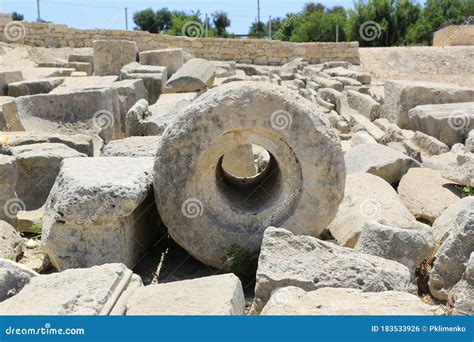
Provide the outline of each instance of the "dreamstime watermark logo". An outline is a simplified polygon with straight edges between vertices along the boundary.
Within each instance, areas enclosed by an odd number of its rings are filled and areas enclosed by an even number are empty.
[[[381,206],[380,202],[375,199],[370,198],[372,199],[367,199],[361,202],[359,206],[359,209],[362,216],[368,218],[372,218],[370,219],[376,218],[380,215],[381,207]]]
[[[26,33],[26,29],[23,23],[18,21],[11,21],[5,25],[3,32],[6,39],[12,42],[20,40],[25,37]]]
[[[262,225],[262,228],[265,229],[271,225],[272,220],[274,220],[274,218],[282,213],[284,209],[294,201],[299,194],[300,192],[299,188],[292,193],[288,196],[286,198],[272,215],[265,220]]]
[[[474,16],[470,15],[472,16],[466,17],[468,18],[463,17],[463,22],[462,24],[455,27],[454,31],[450,34],[446,40],[448,42],[449,42],[456,39],[466,28],[473,24],[474,20]],[[442,45],[446,45],[446,41],[445,43]]]
[[[283,38],[286,29],[287,29],[292,26],[293,22],[300,17],[297,15],[292,15],[286,19],[276,32],[272,35],[272,39],[279,39]]]
[[[292,116],[288,111],[284,110],[277,110],[271,114],[270,121],[270,123],[271,127],[277,130],[283,130],[291,126],[292,122]]]
[[[456,131],[465,130],[469,128],[471,119],[467,113],[468,112],[466,112],[462,110],[456,110],[452,112],[451,112],[448,117],[448,123],[449,127]]]
[[[202,37],[204,33],[204,29],[203,25],[199,22],[195,21],[187,21],[182,28],[182,35],[185,36],[195,38],[200,38]]]
[[[360,26],[359,31],[360,37],[364,40],[369,42],[379,38],[381,35],[381,28],[379,24],[377,22],[373,21],[366,21]]]
[[[181,210],[182,212],[185,217],[192,219],[202,216],[204,209],[204,207],[202,203],[199,199],[195,198],[189,198],[182,203]]]
[[[26,206],[24,202],[21,199],[17,198],[11,198],[6,201],[3,207],[3,210],[6,216],[10,218],[16,218],[19,211],[24,211],[26,210]]]
[[[290,291],[292,291],[288,288],[279,288],[272,293],[270,301],[272,305],[272,306],[281,308],[287,306],[291,299],[291,295]]]
[[[100,131],[111,128],[114,126],[114,117],[113,115],[110,111],[106,110],[100,110],[93,114],[92,122],[93,126],[96,130]]]

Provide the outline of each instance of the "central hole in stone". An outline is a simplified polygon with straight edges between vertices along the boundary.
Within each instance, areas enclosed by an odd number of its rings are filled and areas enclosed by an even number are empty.
[[[281,187],[280,172],[277,161],[266,149],[261,146],[253,144],[246,144],[244,145],[239,145],[232,150],[226,153],[219,159],[216,171],[216,179],[219,191],[221,192],[234,208],[243,210],[256,209],[260,208],[271,202],[275,198]]]
[[[223,155],[222,160],[222,168],[229,181],[234,182],[238,185],[250,184],[258,179],[260,175],[267,171],[270,163],[270,156],[269,152],[259,145],[249,144],[241,145]]]

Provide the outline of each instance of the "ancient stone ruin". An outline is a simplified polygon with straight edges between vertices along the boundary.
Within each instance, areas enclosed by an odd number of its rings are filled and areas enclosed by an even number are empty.
[[[366,315],[474,315],[474,89],[455,84],[403,79],[378,81],[360,65],[357,43],[334,45],[272,42],[260,56],[258,42],[246,41],[235,55],[205,55],[204,50],[213,40],[157,38],[144,39],[139,32],[130,37],[97,39],[87,47],[67,50],[67,59],[34,61],[35,66],[0,69],[0,315]],[[21,43],[42,45],[42,27],[39,23],[35,34]],[[233,52],[237,41],[221,40],[216,44]],[[77,41],[70,30],[66,43]]]

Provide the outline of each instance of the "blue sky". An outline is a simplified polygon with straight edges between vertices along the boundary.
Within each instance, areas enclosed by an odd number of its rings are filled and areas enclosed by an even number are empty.
[[[210,14],[217,10],[222,10],[228,13],[232,24],[229,31],[238,34],[245,34],[257,15],[257,0],[176,0],[172,1],[132,0],[40,0],[41,18],[58,24],[65,24],[77,28],[102,28],[125,29],[125,19],[124,8],[129,7],[129,29],[133,28],[132,16],[135,11],[151,7],[155,9],[166,7],[172,10],[200,10],[202,14]],[[260,0],[261,14],[261,19],[266,21],[270,15],[274,17],[281,17],[288,13],[300,11],[309,0]],[[36,20],[36,0],[0,0],[0,12],[11,12],[16,11],[25,15],[25,20],[30,21]],[[328,6],[340,5],[352,9],[353,0],[318,0]]]

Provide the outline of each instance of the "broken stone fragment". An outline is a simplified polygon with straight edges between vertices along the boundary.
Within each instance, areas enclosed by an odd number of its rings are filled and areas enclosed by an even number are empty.
[[[415,271],[417,266],[424,260],[430,258],[435,248],[435,243],[431,229],[429,226],[422,227],[421,222],[416,229],[404,229],[392,227],[372,221],[365,224],[363,228],[359,239],[354,249],[360,252],[381,257],[387,259],[396,261],[408,267],[412,277],[412,281],[415,277]]]
[[[459,86],[454,84],[433,82],[398,80],[385,81],[385,100],[384,107],[385,117],[402,128],[407,128],[411,127],[411,119],[409,115],[409,110],[419,105],[456,103],[473,101],[474,95],[474,89]],[[439,137],[426,130],[415,128],[410,129],[421,131],[435,137],[449,145],[451,145]],[[433,123],[436,119],[427,115],[427,119]]]
[[[328,228],[340,246],[355,247],[364,226],[371,221],[376,221],[382,224],[405,229],[413,229],[419,225],[416,221],[414,217],[403,204],[395,190],[386,181],[379,177],[368,173],[354,173],[347,176],[346,181],[345,192],[343,201],[339,207],[336,216],[333,221],[329,224]]]
[[[172,48],[168,49],[164,49],[145,51],[139,53],[139,58],[140,64],[146,65],[150,65],[163,66],[167,68],[168,74],[167,76],[169,77],[173,74],[180,68],[181,68],[184,62],[183,54],[183,50],[180,48]]]
[[[168,79],[164,88],[164,93],[176,93],[200,91],[201,90],[212,86],[215,77],[216,67],[205,59],[193,58],[187,62],[174,74]]]
[[[35,210],[43,206],[57,177],[62,161],[67,158],[72,158],[85,157],[87,156],[63,144],[55,143],[40,143],[38,144],[30,144],[17,146],[10,149],[12,154],[16,159],[17,173],[18,171],[16,191],[18,196],[24,203],[27,210]]]
[[[17,171],[15,158],[13,157],[0,154],[0,220],[3,220],[15,226],[17,223],[16,213],[20,210],[24,209],[24,204],[18,199],[15,188],[17,181]]]
[[[42,245],[50,257],[52,264],[59,270],[77,267],[88,267],[109,262],[121,262],[132,268],[157,240],[159,235],[160,220],[153,202],[152,180],[153,166],[153,157],[101,157],[99,158],[68,158],[63,161],[59,174],[46,204],[43,222]]]
[[[126,65],[137,60],[138,50],[136,42],[121,40],[97,40],[93,42],[94,54],[94,74],[98,76],[113,75],[119,75],[121,69]]]
[[[22,238],[15,228],[8,223],[4,221],[0,220],[0,258],[16,261],[21,254],[23,250],[24,243]]]
[[[16,295],[0,303],[0,315],[108,315],[121,295],[125,291],[131,280],[133,274],[124,264],[105,264],[85,269],[73,269],[47,275],[40,275],[33,277],[29,283]]]
[[[411,168],[401,180],[398,187],[398,192],[403,203],[414,216],[418,219],[431,224],[442,214],[442,212],[452,204],[457,203],[461,197],[461,193],[456,184],[442,177],[440,172],[426,168]]]
[[[147,286],[138,289],[133,292],[127,301],[126,306],[126,315],[243,315],[245,308],[244,294],[240,280],[233,274],[225,274],[188,280],[167,283]]]
[[[348,151],[344,157],[346,164],[347,173],[350,174],[357,172],[364,172],[376,175],[384,179],[391,184],[398,182],[409,169],[418,167],[421,165],[417,161],[402,153],[381,144],[366,143],[357,146]]]
[[[406,316],[417,315],[429,315],[442,314],[443,310],[436,306],[427,304],[415,295],[405,292],[395,291],[373,292],[363,292],[359,289],[347,288],[335,288],[327,287],[308,292],[296,287],[290,286],[276,290],[260,315],[375,315],[379,316],[398,315]]]
[[[255,298],[253,305],[253,312],[260,312],[276,289],[286,286],[295,286],[307,291],[328,287],[352,288],[359,289],[365,292],[395,291],[410,291],[410,274],[407,267],[397,262],[362,253],[308,236],[296,235],[285,229],[270,227],[266,229],[259,258],[256,277]]]
[[[7,259],[0,258],[0,302],[1,302],[17,294],[24,286],[30,282],[32,278],[38,275],[37,273],[22,265],[11,260]]]
[[[102,151],[101,156],[106,157],[155,157],[158,148],[160,137],[158,136],[154,136],[146,137],[138,136],[136,137],[131,137],[123,139],[115,140],[111,141],[104,147]]]
[[[443,300],[448,300],[449,293],[454,286],[460,281],[467,266],[472,267],[472,263],[468,265],[469,258],[474,251],[474,211],[469,211],[467,214],[458,216],[461,220],[456,227],[452,227],[448,237],[444,241],[434,255],[434,261],[431,272],[429,282],[429,286],[431,294],[438,299]],[[467,276],[470,276],[470,269]]]

